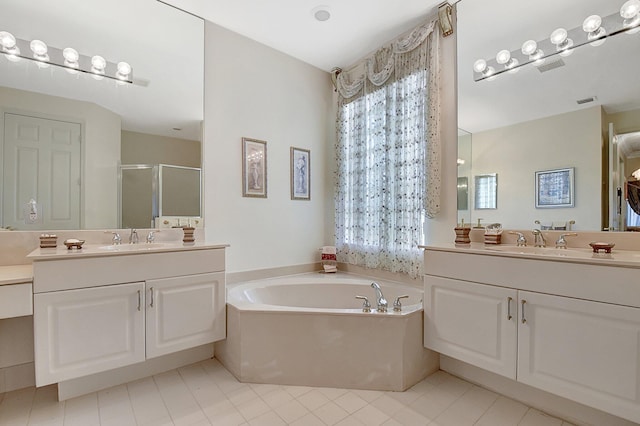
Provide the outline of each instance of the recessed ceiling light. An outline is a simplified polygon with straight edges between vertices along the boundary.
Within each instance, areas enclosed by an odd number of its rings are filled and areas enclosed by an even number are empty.
[[[329,20],[331,16],[328,6],[323,5],[315,7],[311,12],[314,17],[317,21],[323,22]]]

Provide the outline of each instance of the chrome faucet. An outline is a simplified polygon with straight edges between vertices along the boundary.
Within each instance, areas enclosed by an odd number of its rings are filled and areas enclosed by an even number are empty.
[[[539,229],[534,229],[533,228],[532,233],[534,237],[534,247],[546,247],[546,241],[541,230]]]
[[[527,246],[527,241],[523,233],[514,231],[510,231],[509,234],[517,235],[516,246],[518,247],[522,247]]]
[[[146,242],[149,243],[154,243],[155,241],[156,235],[154,234],[161,231],[157,230],[150,230],[146,238]]]
[[[387,312],[388,304],[387,300],[384,297],[380,287],[378,283],[372,281],[371,286],[375,290],[376,294],[377,304],[377,308],[378,312]]]
[[[139,239],[138,235],[137,230],[132,228],[131,231],[129,238],[129,244],[137,244],[139,243]]]

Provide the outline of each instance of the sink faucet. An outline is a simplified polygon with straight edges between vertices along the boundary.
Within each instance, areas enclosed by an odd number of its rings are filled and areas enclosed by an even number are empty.
[[[384,297],[380,287],[378,283],[372,281],[371,286],[375,290],[376,294],[377,304],[377,308],[378,312],[387,312],[388,304],[387,300]]]
[[[577,233],[573,232],[569,232],[571,233],[562,233],[556,242],[555,245],[556,248],[566,249],[567,247],[567,242],[565,238],[565,237],[570,236],[577,236]]]
[[[541,230],[539,229],[534,229],[533,228],[532,233],[534,237],[534,246],[537,247],[546,247],[546,241]]]
[[[139,239],[138,235],[137,230],[132,228],[131,231],[129,238],[129,244],[137,244],[139,243]]]

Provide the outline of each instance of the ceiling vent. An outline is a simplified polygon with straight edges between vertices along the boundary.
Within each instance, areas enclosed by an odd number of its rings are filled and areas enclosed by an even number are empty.
[[[590,97],[582,99],[576,101],[578,105],[581,105],[589,103],[594,102],[597,100],[597,97],[593,96],[591,97]]]
[[[537,67],[538,70],[542,73],[547,72],[554,69],[565,66],[565,62],[561,59],[557,59],[557,60],[550,62],[547,63]]]

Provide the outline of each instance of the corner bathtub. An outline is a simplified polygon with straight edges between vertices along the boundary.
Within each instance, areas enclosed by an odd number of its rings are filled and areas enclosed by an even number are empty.
[[[297,276],[256,281],[229,286],[227,297],[227,339],[216,344],[216,357],[242,382],[349,388],[358,389],[403,391],[438,369],[438,355],[423,347],[423,326],[422,289],[394,283],[377,280],[389,304],[389,313],[375,312],[376,302],[374,289],[370,285],[373,280],[345,275],[306,274]],[[369,297],[373,309],[371,313],[362,312],[362,301],[354,298],[357,294]],[[403,300],[402,312],[393,312],[392,304],[396,297],[405,293],[411,297]]]

